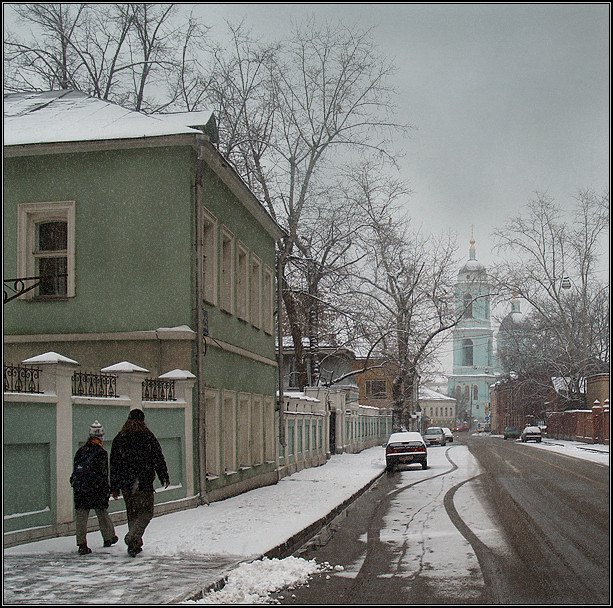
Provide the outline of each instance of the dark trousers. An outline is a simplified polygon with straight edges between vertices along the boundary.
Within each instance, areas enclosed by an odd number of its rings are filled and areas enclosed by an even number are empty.
[[[76,516],[75,520],[76,526],[76,535],[77,545],[87,544],[87,527],[90,509],[76,509]],[[109,515],[107,509],[94,509],[97,516],[101,533],[104,541],[111,541],[115,534],[114,527]]]
[[[138,490],[134,492],[123,492],[126,508],[128,524],[128,532],[124,538],[126,545],[139,548],[143,545],[142,538],[146,528],[153,516],[154,510],[154,491],[146,491]]]

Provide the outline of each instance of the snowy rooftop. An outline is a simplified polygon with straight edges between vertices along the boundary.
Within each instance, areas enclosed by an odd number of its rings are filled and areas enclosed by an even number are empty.
[[[201,134],[202,130],[190,127],[206,125],[213,117],[212,112],[203,112],[147,115],[126,109],[111,102],[88,96],[82,92],[65,90],[39,93],[18,93],[4,95],[4,118],[3,122],[4,146],[100,140],[142,138],[181,134]]]
[[[419,400],[431,400],[444,401],[455,402],[455,399],[433,390],[426,387],[420,386],[418,392]]]

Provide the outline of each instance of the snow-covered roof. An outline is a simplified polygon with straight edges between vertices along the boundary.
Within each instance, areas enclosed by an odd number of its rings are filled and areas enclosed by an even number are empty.
[[[3,122],[4,146],[66,142],[142,138],[181,134],[202,134],[201,130],[191,127],[207,125],[212,116],[212,112],[200,112],[163,115],[164,114],[147,115],[124,108],[111,102],[90,96],[78,91],[63,90],[45,92],[17,93],[4,95],[4,118]]]
[[[570,389],[573,380],[569,377],[552,377],[551,381],[555,391],[559,393],[560,392],[568,392]],[[586,389],[586,385],[585,378],[579,378],[578,380],[580,393],[585,393]]]
[[[455,402],[455,399],[433,390],[423,386],[419,386],[418,395],[419,400],[432,401],[444,401]]]
[[[298,400],[313,402],[320,403],[320,400],[314,397],[308,396],[303,392],[297,391],[283,391],[283,396],[287,398],[300,399]],[[277,398],[279,394],[277,390]]]

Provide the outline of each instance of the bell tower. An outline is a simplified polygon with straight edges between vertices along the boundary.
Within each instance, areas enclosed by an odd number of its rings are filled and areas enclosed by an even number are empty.
[[[456,316],[459,320],[453,331],[453,371],[448,380],[448,395],[456,399],[456,410],[460,419],[469,423],[471,430],[479,422],[489,422],[489,386],[496,381],[497,366],[494,358],[493,341],[493,333],[490,316],[491,282],[486,269],[476,258],[475,238],[471,235],[468,259],[459,271],[455,287],[455,306]]]

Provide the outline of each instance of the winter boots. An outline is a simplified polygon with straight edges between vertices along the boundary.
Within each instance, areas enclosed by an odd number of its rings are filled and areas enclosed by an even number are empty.
[[[118,542],[118,540],[119,540],[117,536],[113,536],[112,539],[108,540],[105,540],[103,546],[106,547],[110,547]]]
[[[78,545],[78,551],[79,555],[84,555],[92,553],[92,550],[88,547],[86,543],[84,544]]]

